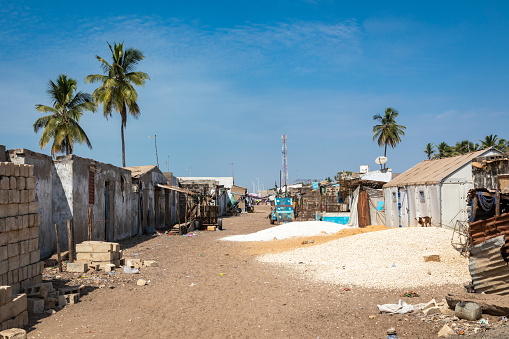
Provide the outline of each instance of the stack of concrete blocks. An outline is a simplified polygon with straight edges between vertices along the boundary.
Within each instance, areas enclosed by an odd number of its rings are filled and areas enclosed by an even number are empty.
[[[95,267],[97,269],[102,269],[109,271],[115,267],[119,267],[122,256],[119,243],[95,241],[86,241],[76,245],[76,259],[78,264],[80,263]]]
[[[12,328],[20,328],[28,325],[27,298],[26,294],[20,294],[13,297],[13,292],[11,286],[0,286],[0,331],[6,330]]]
[[[0,165],[0,285],[9,285],[16,294],[20,289],[42,283],[43,262],[40,261],[39,240],[39,233],[40,217],[38,211],[38,204],[35,200],[36,181],[33,166],[23,164],[17,165],[4,161]]]
[[[29,314],[37,314],[42,313],[46,310],[53,309],[57,307],[62,307],[66,305],[65,300],[61,300],[59,297],[59,292],[54,289],[52,282],[47,282],[20,290],[27,295],[28,311]]]

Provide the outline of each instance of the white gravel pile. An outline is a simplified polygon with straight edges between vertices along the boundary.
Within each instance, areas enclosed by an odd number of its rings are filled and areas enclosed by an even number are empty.
[[[301,248],[288,252],[264,255],[258,258],[259,261],[276,264],[295,270],[298,276],[303,278],[346,286],[359,286],[373,288],[407,288],[412,289],[423,286],[466,283],[471,279],[468,270],[468,259],[461,256],[451,245],[452,231],[436,227],[422,228],[399,228],[356,235],[334,240],[324,244]],[[442,262],[424,262],[423,256],[429,254],[439,254]]]
[[[345,228],[349,228],[348,226],[329,222],[317,221],[306,221],[304,222],[293,222],[280,225],[256,232],[251,234],[241,235],[237,235],[221,238],[221,240],[230,241],[263,241],[287,239],[292,237],[309,236],[319,235],[324,233],[328,234],[335,233]]]

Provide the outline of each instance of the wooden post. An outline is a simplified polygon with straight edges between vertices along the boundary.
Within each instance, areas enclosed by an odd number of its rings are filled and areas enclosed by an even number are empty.
[[[61,254],[59,240],[58,230],[58,226],[59,225],[55,224],[56,243],[57,248],[57,252],[58,268],[59,272],[62,272],[62,267]]]
[[[498,190],[497,189],[495,197],[496,201],[496,212],[495,210],[496,216],[500,216],[500,191]]]
[[[92,239],[93,225],[92,227],[93,222],[92,211],[93,213],[92,206],[93,205],[89,205],[88,210],[88,235],[87,237],[88,241],[91,241]]]
[[[74,240],[73,227],[73,223],[72,219],[68,219],[67,221],[68,239],[68,261],[72,263],[73,261],[74,263]]]

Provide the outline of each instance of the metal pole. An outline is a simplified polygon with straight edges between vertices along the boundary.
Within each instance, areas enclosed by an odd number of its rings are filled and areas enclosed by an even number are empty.
[[[256,178],[258,182],[258,187],[257,185],[258,191],[259,192],[260,191],[260,187],[259,178]]]
[[[255,190],[255,185],[254,181],[251,181],[253,185],[253,194]]]
[[[152,135],[154,136],[149,136],[145,138],[150,138],[154,137],[155,139],[155,150],[156,156],[157,166],[159,167],[158,159],[157,146],[157,135]]]

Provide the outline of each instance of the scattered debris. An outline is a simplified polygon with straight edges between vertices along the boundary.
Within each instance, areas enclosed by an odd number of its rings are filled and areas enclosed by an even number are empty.
[[[448,337],[456,334],[453,329],[451,329],[448,325],[444,325],[438,333],[438,337]]]
[[[137,282],[137,285],[140,286],[145,286],[147,283],[147,281],[143,279],[139,279]]]

